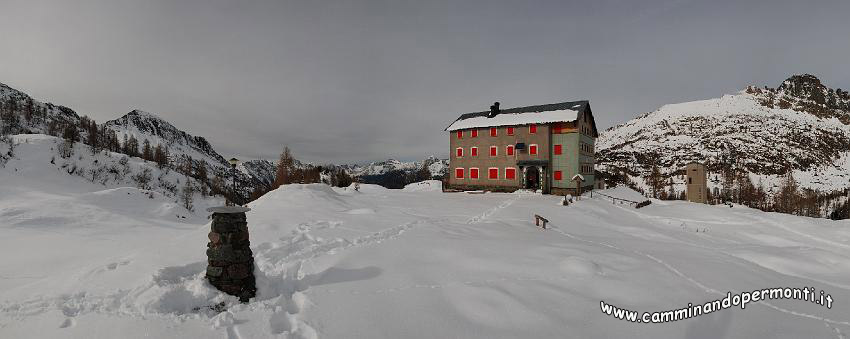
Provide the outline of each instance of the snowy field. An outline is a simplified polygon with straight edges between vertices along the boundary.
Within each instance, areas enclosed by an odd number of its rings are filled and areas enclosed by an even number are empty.
[[[287,185],[251,204],[248,219],[256,265],[258,297],[246,305],[215,291],[204,280],[208,221],[202,213],[189,214],[170,199],[146,196],[136,188],[104,188],[62,173],[42,173],[12,159],[0,174],[0,338],[601,338],[616,337],[675,338],[846,338],[850,333],[850,223],[766,213],[746,208],[657,201],[642,209],[614,204],[598,195],[561,207],[559,197],[528,193],[498,194],[441,193],[435,181],[397,191],[363,184],[359,192],[320,185]],[[630,323],[602,313],[599,301],[635,311],[665,311],[722,298],[724,294],[768,288],[810,286],[827,292],[835,299],[832,309],[802,301],[780,300],[753,302],[745,310],[736,307],[681,321],[659,324]],[[534,228],[532,214],[541,214],[551,221],[549,230]],[[639,194],[619,187],[604,192],[623,198],[639,198]],[[219,313],[211,308],[223,301],[227,311]]]

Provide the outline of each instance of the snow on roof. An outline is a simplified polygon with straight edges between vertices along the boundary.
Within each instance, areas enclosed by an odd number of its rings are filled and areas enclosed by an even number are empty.
[[[447,130],[452,131],[462,129],[487,127],[511,125],[520,125],[536,123],[544,123],[574,121],[577,117],[577,111],[569,110],[558,110],[560,111],[538,112],[511,114],[501,113],[492,118],[484,117],[476,117],[455,121]]]
[[[585,179],[581,174],[577,174],[575,175],[570,179],[574,181],[577,179],[575,178],[579,178],[581,181],[585,181]]]
[[[565,122],[577,120],[578,114],[588,106],[588,101],[575,101],[544,105],[513,108],[500,110],[499,114],[493,117],[488,117],[488,112],[480,112],[463,114],[446,129],[448,131],[453,131],[462,129],[488,127],[531,124],[536,124],[556,122]]]

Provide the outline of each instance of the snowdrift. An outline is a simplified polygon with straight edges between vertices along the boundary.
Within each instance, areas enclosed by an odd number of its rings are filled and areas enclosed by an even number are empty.
[[[404,191],[417,192],[442,192],[442,182],[438,180],[428,180],[425,181],[413,183],[406,185],[403,189]]]

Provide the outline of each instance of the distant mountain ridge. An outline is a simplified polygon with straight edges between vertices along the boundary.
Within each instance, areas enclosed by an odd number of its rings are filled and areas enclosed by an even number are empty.
[[[203,163],[209,168],[210,174],[230,178],[233,174],[226,159],[202,136],[194,136],[176,127],[156,114],[138,109],[134,109],[118,118],[100,124],[116,134],[119,140],[132,137],[138,141],[140,147],[145,139],[153,146],[160,145],[168,149],[169,157],[176,165],[191,160],[195,167]],[[47,134],[57,136],[61,135],[63,129],[69,126],[77,128],[82,118],[78,113],[69,108],[35,100],[25,93],[0,83],[0,114],[0,130],[6,130],[6,134]],[[405,162],[393,159],[365,164],[320,165],[324,168],[340,168],[354,178],[369,178],[378,183],[383,183],[383,176],[400,173],[408,176],[424,166],[428,168],[432,177],[438,178],[446,174],[449,160],[431,156],[421,161]],[[237,186],[245,197],[249,196],[257,187],[268,188],[272,187],[275,179],[276,163],[266,160],[247,160],[240,164],[236,173]],[[295,167],[302,168],[315,165],[300,162],[296,160]],[[78,128],[78,133],[84,141],[88,131]]]
[[[440,159],[435,156],[429,156],[421,161],[411,162],[403,162],[392,158],[384,161],[370,163],[366,165],[350,164],[345,166],[351,176],[359,177],[373,175],[380,175],[388,173],[392,171],[414,171],[426,166],[433,176],[440,176],[445,175],[448,167],[448,159]]]

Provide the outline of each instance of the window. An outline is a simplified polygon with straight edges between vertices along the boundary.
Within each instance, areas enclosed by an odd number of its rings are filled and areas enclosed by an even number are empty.
[[[538,153],[538,145],[536,144],[533,144],[529,145],[529,154],[532,155],[537,155]]]
[[[478,156],[478,148],[476,147],[471,147],[470,151],[470,155],[474,157]]]
[[[515,155],[514,154],[514,145],[509,145],[507,146],[506,147],[506,155],[511,156]]]
[[[471,168],[469,169],[470,179],[475,179],[475,180],[479,179],[479,169],[477,168]]]
[[[459,148],[461,147],[457,148],[456,149],[456,157],[460,158],[463,157],[463,148]]]
[[[510,136],[514,135],[514,127],[507,127],[507,135],[512,135]]]
[[[490,146],[490,156],[493,157],[497,156],[498,154],[497,149],[498,151],[498,147],[496,146]]]
[[[557,155],[561,155],[562,153],[562,146],[563,145],[558,144],[554,145],[554,154]]]
[[[516,169],[510,167],[505,169],[505,179],[511,180],[515,180],[516,178]]]
[[[688,178],[688,184],[692,184],[692,178]]]
[[[488,175],[489,179],[494,180],[498,179],[498,172],[499,172],[498,168],[489,168],[488,173]]]
[[[562,180],[562,171],[554,171],[554,180]]]
[[[471,137],[475,138],[476,137],[478,136],[478,131],[477,129],[473,129],[472,131],[471,129]]]
[[[537,126],[535,124],[531,124],[530,126],[529,124],[529,133],[531,134],[535,134],[537,130]]]
[[[456,180],[457,179],[464,179],[464,169],[462,168],[456,168],[455,173]]]
[[[491,137],[496,137],[498,135],[497,128],[493,127],[491,128],[490,129],[490,133]]]
[[[457,137],[458,139],[462,139],[463,137],[463,131],[461,130],[459,130],[455,133],[457,133]]]

